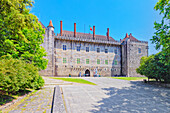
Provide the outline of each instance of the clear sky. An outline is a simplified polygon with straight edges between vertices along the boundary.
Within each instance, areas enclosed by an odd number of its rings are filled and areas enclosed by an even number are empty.
[[[73,31],[74,29],[74,23],[77,23],[77,32],[83,32],[84,34],[84,24],[85,26],[85,32],[89,34],[89,25],[91,26],[95,25],[96,27],[96,34],[101,35],[106,35],[107,28],[110,28],[110,36],[114,38],[115,40],[119,40],[124,38],[126,33],[130,34],[131,32],[133,36],[139,40],[148,41],[149,43],[149,55],[157,53],[159,51],[156,51],[154,47],[155,45],[150,43],[152,42],[150,40],[154,34],[155,30],[154,29],[154,22],[157,21],[159,22],[161,19],[161,15],[160,17],[159,12],[154,10],[154,7],[158,0],[35,0],[35,2],[34,6],[31,11],[31,13],[35,14],[39,19],[45,26],[48,26],[50,20],[52,20],[53,24],[55,28],[55,33],[59,33],[60,29],[60,20],[64,21],[63,22],[63,30]]]

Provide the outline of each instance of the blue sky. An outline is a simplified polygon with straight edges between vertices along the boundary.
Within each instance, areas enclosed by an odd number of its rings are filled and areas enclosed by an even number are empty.
[[[91,26],[95,25],[96,27],[96,34],[101,35],[106,35],[107,28],[111,29],[110,30],[110,36],[114,38],[115,40],[119,40],[124,38],[126,33],[130,34],[131,32],[133,36],[139,40],[148,41],[149,43],[149,55],[157,53],[159,51],[156,51],[154,47],[155,45],[150,43],[152,42],[150,40],[154,34],[155,31],[153,27],[154,27],[154,22],[157,21],[159,22],[161,19],[161,15],[160,17],[159,12],[154,10],[154,7],[158,0],[47,0],[35,0],[35,2],[34,6],[31,11],[31,13],[35,14],[39,19],[45,26],[48,26],[50,20],[52,20],[53,24],[55,28],[55,33],[59,33],[60,29],[60,20],[64,21],[63,22],[63,30],[73,31],[74,29],[74,23],[77,23],[77,32],[83,32],[84,34],[84,24],[85,26],[85,32],[89,34],[89,25]]]

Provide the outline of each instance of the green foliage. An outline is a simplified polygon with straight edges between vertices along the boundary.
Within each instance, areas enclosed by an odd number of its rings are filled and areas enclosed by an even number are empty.
[[[163,55],[164,53],[162,52],[157,53],[156,55],[152,55],[148,57],[142,57],[141,60],[139,68],[136,69],[137,73],[142,74],[140,75],[145,75],[146,77],[155,78],[156,78],[161,81],[162,80],[164,80],[166,82],[170,82],[170,64],[167,65],[161,60],[164,55]]]
[[[157,23],[157,22],[154,23],[155,27],[154,28],[156,29],[155,36],[153,36],[152,40],[151,38],[152,43],[155,43],[156,45],[156,49],[158,49],[162,48],[162,59],[159,60],[162,60],[167,66],[170,62],[170,59],[167,57],[165,56],[170,56],[170,0],[159,0],[159,2],[155,5],[154,9],[160,11],[160,15],[163,15],[161,23]]]
[[[33,5],[33,0],[0,0],[0,57],[6,55],[10,55],[14,58],[18,59],[22,59],[26,61],[27,62],[31,63],[35,66],[36,66],[40,69],[45,69],[47,65],[47,60],[42,57],[47,55],[46,54],[45,49],[40,46],[43,42],[43,35],[45,32],[44,30],[38,21],[37,17],[34,15],[30,13],[30,9]]]
[[[39,77],[38,68],[36,67],[32,64],[26,63],[22,60],[10,58],[6,59],[1,59],[0,62],[0,87],[3,89],[0,89],[9,93],[15,93],[19,91],[20,90],[25,90],[27,88],[38,89],[44,85],[44,81],[40,75]]]

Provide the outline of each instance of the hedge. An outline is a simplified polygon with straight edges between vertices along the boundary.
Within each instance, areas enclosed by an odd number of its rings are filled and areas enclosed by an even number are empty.
[[[26,90],[26,88],[37,89],[41,88],[44,84],[44,82],[43,78],[39,75],[38,68],[31,64],[29,63],[25,63],[23,60],[10,58],[8,59],[1,59],[0,62],[0,84],[1,90],[5,91],[9,93],[15,93],[21,90]]]

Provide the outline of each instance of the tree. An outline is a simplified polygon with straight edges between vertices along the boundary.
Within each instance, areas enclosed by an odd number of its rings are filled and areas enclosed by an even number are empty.
[[[170,82],[170,65],[166,65],[161,61],[161,57],[163,54],[163,52],[160,52],[155,55],[152,55],[148,57],[142,57],[141,59],[139,68],[136,69],[137,73],[142,74],[140,75],[145,75],[147,77],[151,78],[155,78],[161,81],[162,80],[164,80],[166,82]]]
[[[25,60],[25,61],[33,64],[39,68],[40,69],[45,69],[47,65],[47,60],[42,57],[47,55],[46,54],[45,49],[40,46],[43,42],[43,35],[45,32],[44,30],[38,21],[37,17],[34,15],[30,13],[30,10],[33,5],[34,2],[31,0],[1,0],[0,3],[0,57],[3,56],[11,56],[14,58],[21,59]]]
[[[152,40],[151,38],[152,43],[155,43],[156,45],[156,49],[158,49],[162,48],[162,60],[161,58],[162,62],[164,62],[167,66],[170,62],[170,59],[167,57],[164,56],[170,56],[170,0],[159,0],[155,6],[154,9],[160,11],[160,15],[164,16],[162,18],[162,19],[161,23],[159,23],[155,22],[154,25],[155,25],[154,28],[156,29],[155,36],[153,36]]]

